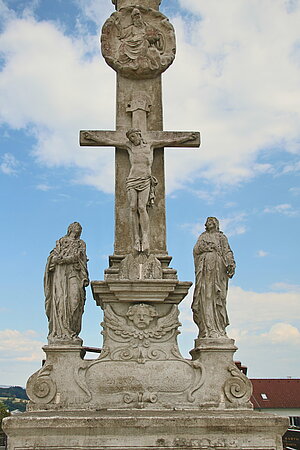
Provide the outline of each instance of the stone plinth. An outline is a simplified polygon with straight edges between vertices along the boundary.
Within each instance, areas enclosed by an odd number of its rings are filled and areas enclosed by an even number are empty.
[[[9,438],[8,450],[46,450],[50,449],[69,450],[148,450],[158,449],[162,450],[173,449],[181,450],[185,449],[262,450],[282,450],[281,436],[285,432],[289,419],[277,416],[253,412],[225,411],[154,411],[105,411],[95,412],[50,412],[26,413],[10,418],[4,419],[4,430]]]
[[[249,401],[252,394],[252,385],[249,379],[238,369],[233,360],[233,356],[237,349],[234,343],[234,339],[224,338],[215,339],[211,338],[199,339],[195,339],[195,348],[190,352],[192,356],[193,361],[197,361],[206,368],[206,382],[202,397],[202,405],[208,407],[214,407],[223,405],[226,408],[237,408],[242,407],[252,409],[252,403]]]

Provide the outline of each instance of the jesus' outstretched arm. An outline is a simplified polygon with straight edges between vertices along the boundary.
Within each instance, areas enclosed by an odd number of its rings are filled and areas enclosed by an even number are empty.
[[[124,139],[118,134],[120,133],[110,132],[101,132],[87,131],[83,131],[82,134],[83,139],[99,146],[111,146],[120,148],[124,149],[128,149],[128,145],[126,143],[127,141],[124,135]]]
[[[154,140],[151,143],[152,148],[156,148],[167,147],[177,146],[186,142],[188,142],[196,140],[198,136],[198,134],[193,132],[188,132],[190,133],[186,133],[179,135],[181,136],[176,136],[176,132],[172,138],[171,136],[167,138]]]

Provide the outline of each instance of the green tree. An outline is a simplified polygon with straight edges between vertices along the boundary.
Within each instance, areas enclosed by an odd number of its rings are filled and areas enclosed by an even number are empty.
[[[7,408],[7,407],[4,403],[0,401],[0,432],[2,432],[2,422],[3,418],[4,418],[10,415],[10,413]]]

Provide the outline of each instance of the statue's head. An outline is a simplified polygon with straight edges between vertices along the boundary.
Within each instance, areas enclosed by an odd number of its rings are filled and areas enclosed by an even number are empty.
[[[126,315],[133,323],[138,329],[146,329],[157,315],[158,315],[155,308],[153,306],[141,303],[142,304],[138,304],[132,305],[130,306]]]
[[[136,128],[130,128],[126,133],[127,138],[135,145],[140,145],[142,141],[142,137],[141,130]]]
[[[208,217],[205,224],[206,231],[213,231],[211,230],[219,231],[219,220],[215,217]]]
[[[137,8],[133,8],[132,13],[131,11],[131,16],[133,24],[137,26],[141,26],[143,23],[142,16],[140,10]]]
[[[70,224],[67,230],[67,234],[69,237],[72,233],[75,237],[79,238],[81,234],[82,230],[82,228],[79,222],[74,222]]]

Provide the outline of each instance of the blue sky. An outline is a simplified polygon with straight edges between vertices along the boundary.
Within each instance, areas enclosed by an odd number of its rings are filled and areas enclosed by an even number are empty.
[[[230,325],[228,332],[239,348],[235,358],[249,367],[249,377],[299,377],[300,309],[299,255],[300,203],[300,31],[300,1],[294,0],[225,0],[221,2],[217,0],[162,0],[161,11],[169,16],[177,32],[177,58],[163,78],[164,129],[201,131],[202,149],[166,149],[167,217],[168,250],[181,281],[194,280],[192,250],[198,235],[203,231],[206,217],[213,215],[220,219],[222,229],[229,238],[237,263],[237,274],[231,282],[228,298]],[[27,378],[40,367],[47,331],[47,322],[44,311],[43,276],[46,259],[56,240],[64,234],[69,223],[77,219],[82,225],[89,258],[90,278],[101,280],[113,250],[114,166],[112,149],[80,149],[78,144],[79,129],[114,129],[115,75],[100,56],[98,31],[114,9],[109,0],[0,0],[0,190],[3,218],[1,222],[2,233],[0,328],[0,384],[25,385]],[[101,346],[101,311],[96,307],[88,288],[82,335],[85,346]],[[179,339],[182,352],[187,357],[196,335],[190,308],[192,290],[181,306],[182,333]]]

